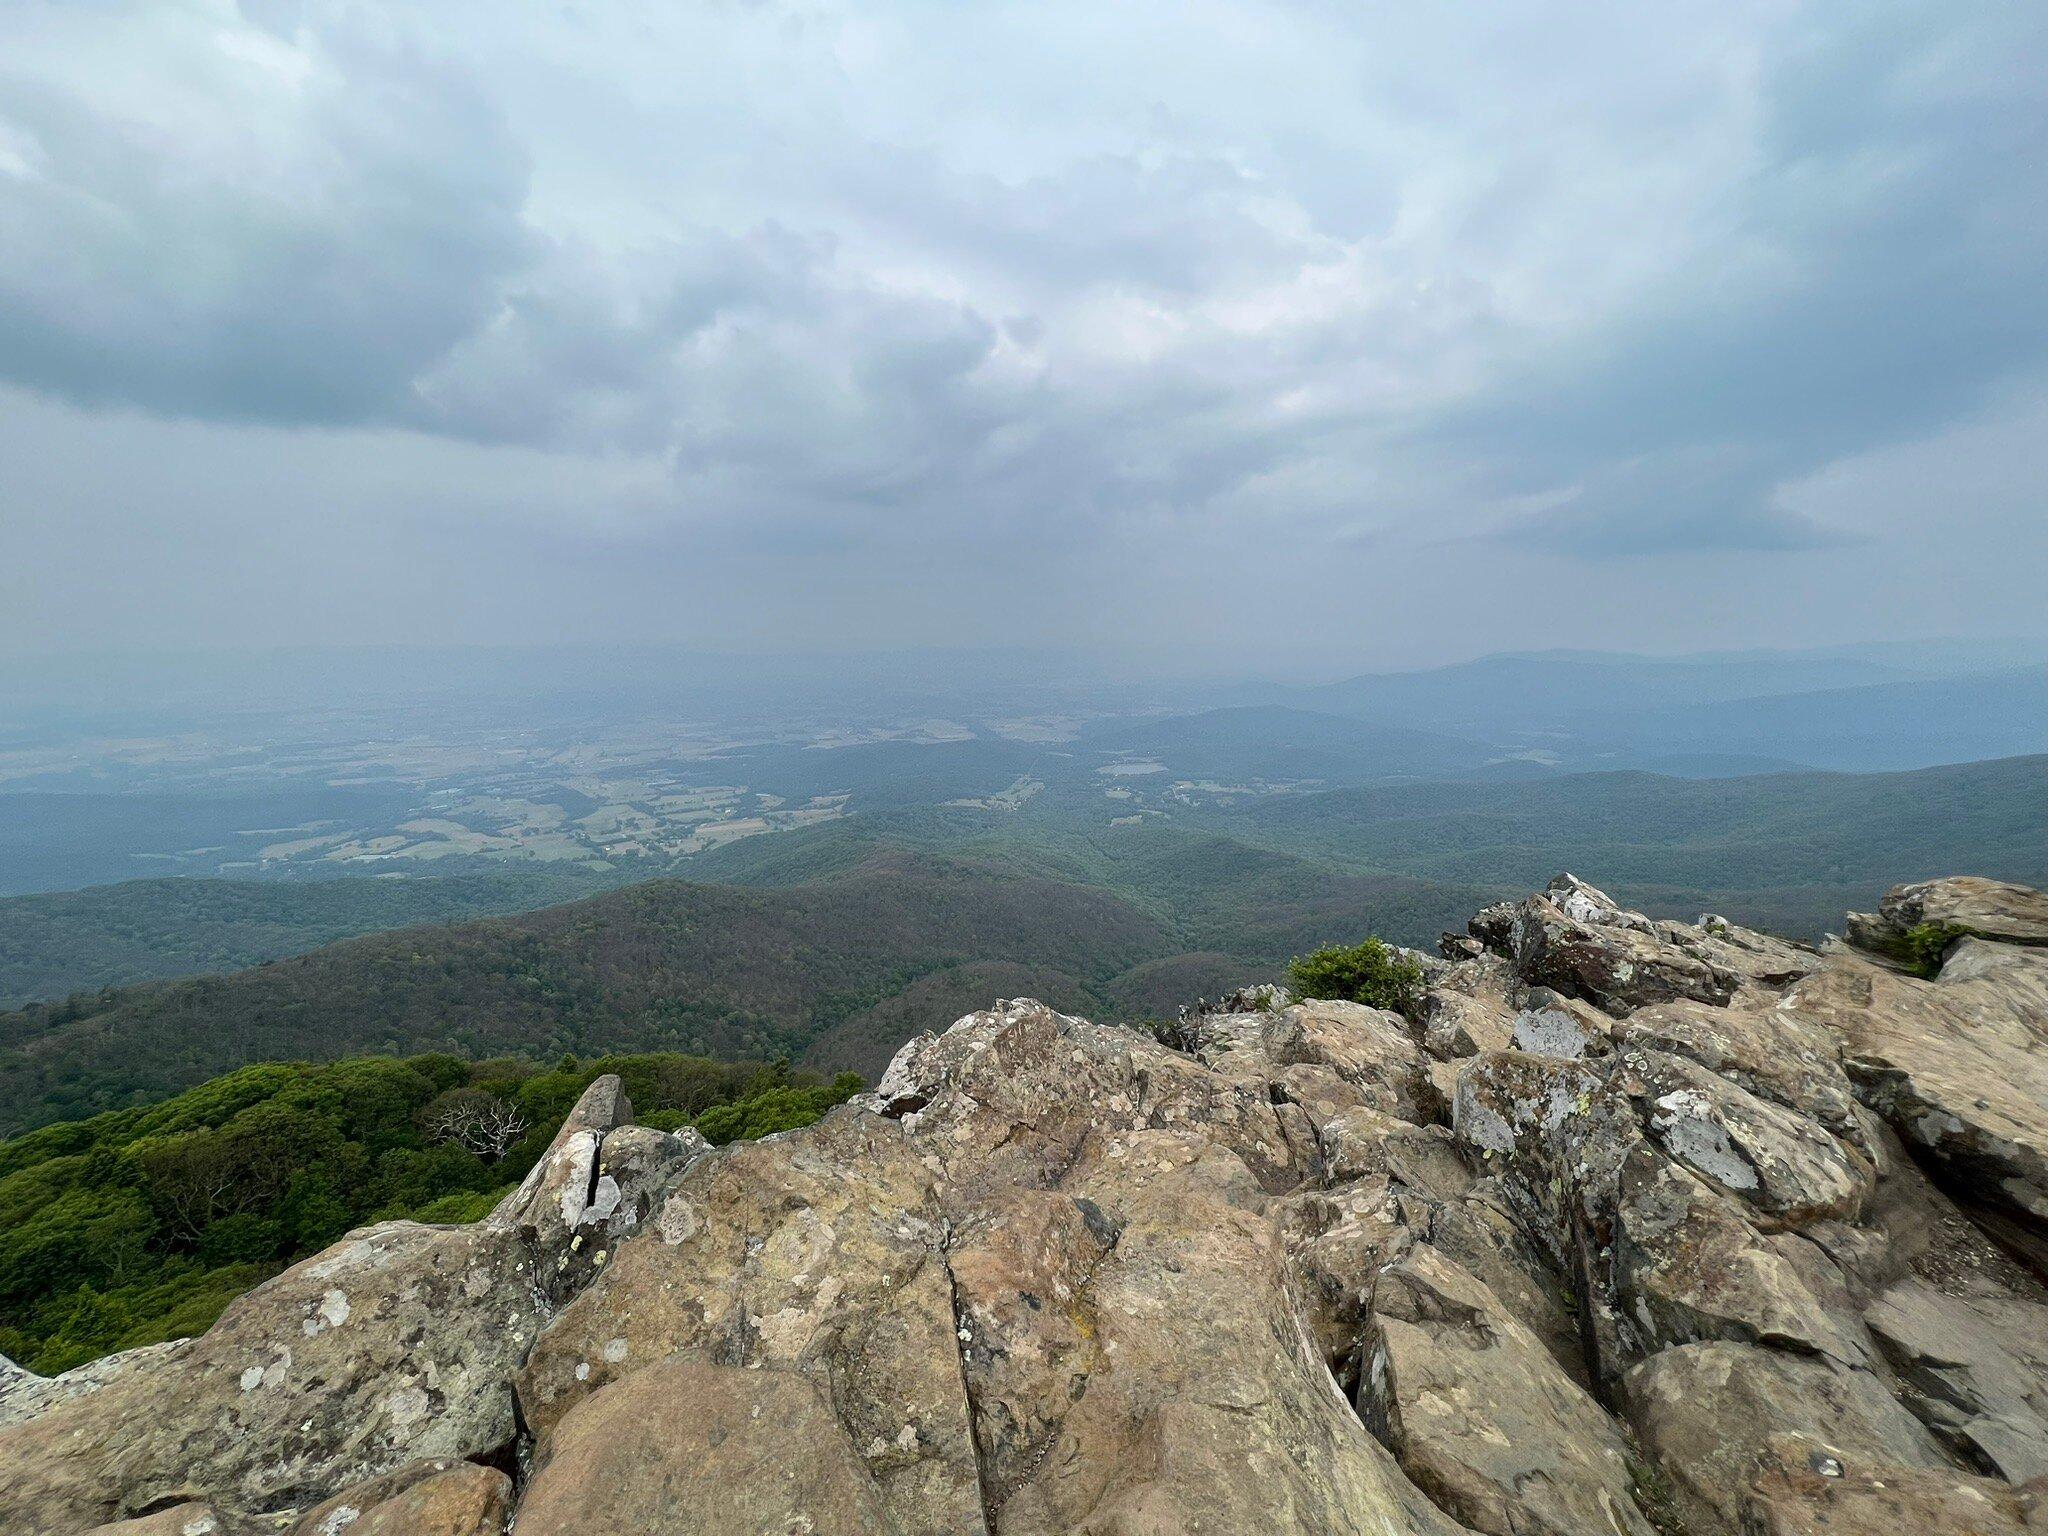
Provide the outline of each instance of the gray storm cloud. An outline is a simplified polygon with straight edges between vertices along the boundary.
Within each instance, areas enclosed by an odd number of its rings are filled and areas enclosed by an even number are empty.
[[[691,582],[707,625],[727,622],[738,596],[875,642],[932,638],[856,612],[840,576],[1046,586],[1048,625],[1122,584],[1136,625],[1291,558],[1310,606],[1338,610],[1346,576],[1469,560],[1475,618],[1530,581],[1591,584],[1616,559],[1670,565],[1644,578],[1685,593],[1680,561],[1798,562],[1909,538],[1913,511],[1808,492],[1857,460],[2027,415],[2048,356],[2048,20],[2034,7],[1749,5],[1379,16],[1318,4],[935,6],[484,7],[158,2],[9,8],[0,25],[0,407],[39,462],[1,494],[0,556],[33,573],[6,639],[65,638],[62,613],[170,526],[204,551],[180,577],[222,638],[260,637],[277,616],[206,585],[253,592],[314,552],[374,596],[354,606],[366,630],[415,627],[418,592],[374,577],[380,559],[451,560],[467,544],[504,598],[460,610],[487,633],[539,595],[671,623],[652,582]],[[1980,537],[2041,544],[1986,498]],[[173,625],[192,615],[159,591],[140,612]],[[935,604],[931,627],[948,633],[973,606]],[[337,518],[375,558],[333,550]]]

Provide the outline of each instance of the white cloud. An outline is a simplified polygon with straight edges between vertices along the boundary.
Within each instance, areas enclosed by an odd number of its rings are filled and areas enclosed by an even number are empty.
[[[843,4],[825,0],[547,7],[463,0],[412,8],[360,0],[164,1],[14,10],[0,84],[0,378],[75,408],[189,418],[228,455],[249,423],[448,446],[408,458],[420,509],[516,500],[512,548],[548,560],[579,539],[741,565],[743,549],[784,562],[790,604],[805,601],[804,550],[889,570],[929,554],[954,576],[1077,573],[1146,549],[1156,585],[1224,580],[1245,564],[1504,540],[1502,560],[1790,558],[1867,532],[1852,510],[1810,516],[1783,494],[1835,462],[1962,423],[2048,355],[2041,20],[2014,8],[1896,4],[1869,12],[1787,3],[1426,8],[1368,15],[1330,0]]]

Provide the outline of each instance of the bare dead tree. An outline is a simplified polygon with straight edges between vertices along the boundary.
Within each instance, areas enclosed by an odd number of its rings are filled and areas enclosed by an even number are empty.
[[[481,1089],[457,1089],[430,1104],[421,1121],[422,1133],[433,1143],[453,1143],[492,1163],[499,1160],[522,1138],[530,1125],[514,1105]]]
[[[139,1156],[154,1199],[178,1235],[195,1243],[214,1221],[248,1209],[252,1202],[251,1183],[227,1142],[210,1131],[197,1131],[147,1146]]]

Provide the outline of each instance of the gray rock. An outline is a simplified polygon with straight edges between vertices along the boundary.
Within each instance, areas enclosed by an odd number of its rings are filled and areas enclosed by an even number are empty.
[[[1966,938],[1957,944],[1936,980],[1924,982],[1845,955],[1794,988],[1786,1003],[1793,1015],[1836,1031],[1843,1041],[1846,1067],[1862,1098],[1937,1165],[1949,1189],[2005,1218],[2001,1235],[2031,1250],[2038,1265],[2048,1254],[2048,1077],[2048,951]]]
[[[1851,913],[1846,931],[1851,943],[1880,954],[1894,955],[1907,935],[1917,929],[1932,928],[1947,931],[1951,939],[1970,936],[2012,944],[2048,946],[2048,895],[2028,887],[1979,877],[1951,877],[1895,887],[1884,896],[1877,914]]]
[[[837,1418],[823,1385],[791,1370],[746,1368],[678,1357],[635,1371],[580,1402],[547,1440],[519,1507],[518,1528],[550,1536],[616,1536],[622,1532],[688,1531],[700,1536],[780,1536],[786,1533],[898,1533],[869,1470]],[[939,1528],[954,1532],[984,1531],[977,1511],[965,1522]]]
[[[511,1488],[486,1462],[531,1468],[515,1512],[521,1533],[614,1531],[976,1533],[1532,1534],[2002,1532],[2039,1528],[2048,1442],[2048,1294],[2013,1256],[2038,1239],[2047,950],[1964,938],[1931,984],[1837,948],[1821,955],[1709,918],[1688,926],[1631,913],[1585,882],[1562,876],[1546,893],[1481,916],[1455,961],[1432,965],[1418,1021],[1347,1004],[1236,1005],[1187,1018],[1174,1045],[1013,1000],[906,1044],[874,1093],[804,1130],[720,1149],[635,1126],[616,1079],[596,1083],[523,1187],[476,1227],[372,1227],[242,1298],[205,1337],[47,1380],[0,1367],[1,1530],[43,1536],[196,1510],[232,1536],[328,1536],[336,1519],[369,1536],[480,1536],[501,1526]],[[1901,921],[1982,897],[1954,891],[1893,904]]]
[[[1950,1470],[1889,1465],[1825,1439],[1802,1435],[1774,1436],[1761,1453],[1743,1500],[1743,1536],[2024,1536],[2048,1531],[2048,1482],[2038,1481],[2020,1489]]]
[[[121,1367],[97,1389],[53,1404],[0,1432],[0,1527],[13,1536],[58,1536],[178,1498],[205,1498],[229,1518],[314,1502],[419,1458],[463,1459],[504,1453],[517,1435],[510,1379],[547,1315],[539,1273],[551,1273],[585,1205],[593,1158],[583,1158],[578,1134],[615,1116],[616,1078],[593,1084],[549,1155],[497,1213],[472,1227],[438,1227],[398,1221],[360,1230],[236,1300],[202,1338]],[[561,1220],[534,1213],[542,1198]]]
[[[476,1464],[442,1459],[415,1462],[341,1492],[300,1516],[290,1528],[289,1536],[502,1536],[513,1506],[511,1479],[499,1471]]]
[[[112,1354],[52,1377],[43,1377],[0,1355],[0,1428],[27,1420],[49,1407],[90,1393],[133,1372],[147,1369],[185,1349],[188,1340],[176,1340]]]
[[[1773,1435],[1795,1434],[1855,1449],[1886,1465],[1947,1470],[1950,1465],[1922,1426],[1870,1373],[1846,1369],[1825,1359],[1719,1341],[1682,1346],[1654,1355],[1630,1370],[1623,1384],[1625,1408],[1642,1444],[1663,1470],[1687,1530],[1702,1535],[1740,1530],[1749,1481]]]
[[[1940,1438],[2013,1484],[2048,1476],[2048,1306],[2018,1299],[1946,1296],[1915,1277],[1889,1288],[1866,1312],[1866,1321],[1889,1363],[1909,1389],[1905,1400]]]
[[[1392,1263],[1378,1283],[1359,1391],[1361,1413],[1395,1453],[1405,1471],[1439,1506],[1470,1529],[1496,1536],[1580,1536],[1601,1531],[1619,1536],[1653,1536],[1653,1528],[1636,1503],[1626,1443],[1606,1414],[1477,1278],[1425,1244]]]

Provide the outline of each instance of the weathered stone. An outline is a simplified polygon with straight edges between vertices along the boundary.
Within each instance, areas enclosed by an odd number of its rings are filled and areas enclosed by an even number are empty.
[[[2048,1476],[2048,1306],[2012,1298],[1946,1296],[1915,1277],[1891,1287],[1868,1308],[1865,1318],[1885,1356],[1909,1390],[1906,1401],[1942,1440],[2012,1483]]]
[[[250,1294],[206,1336],[52,1380],[1,1370],[0,1530],[46,1536],[197,1506],[234,1536],[445,1536],[484,1536],[502,1525],[508,1484],[488,1463],[531,1468],[515,1523],[521,1534],[632,1531],[1159,1536],[1166,1532],[1402,1536],[1795,1532],[2012,1531],[2041,1516],[2032,1478],[2048,1463],[2048,1292],[2025,1268],[2035,1064],[2048,951],[1963,939],[1932,984],[1837,949],[1821,955],[1720,922],[1656,922],[1570,877],[1476,924],[1495,948],[1431,966],[1418,1022],[1360,1007],[1242,995],[1156,1039],[1014,1000],[908,1044],[872,1095],[802,1131],[723,1149],[633,1126],[616,1079],[595,1084],[523,1187],[474,1228],[369,1228]]]
[[[150,1367],[182,1351],[190,1341],[180,1339],[121,1352],[78,1366],[55,1377],[43,1377],[0,1355],[0,1429],[25,1420],[61,1402],[88,1394],[132,1372]]]
[[[1790,1435],[1773,1437],[1763,1451],[1743,1505],[1742,1536],[1990,1536],[2026,1536],[2048,1531],[2048,1480],[2019,1489],[1954,1471],[1887,1465],[1820,1437]]]
[[[1413,1244],[1413,1233],[1388,1178],[1360,1179],[1338,1190],[1306,1192],[1291,1199],[1283,1209],[1281,1228],[1301,1301],[1305,1324],[1320,1353],[1343,1388],[1354,1391],[1359,1367],[1359,1352],[1380,1274],[1391,1258]]]
[[[503,1472],[471,1463],[441,1459],[416,1462],[342,1492],[302,1515],[290,1529],[290,1536],[502,1536],[512,1508],[512,1484]]]
[[[605,1074],[592,1082],[569,1113],[545,1154],[514,1193],[488,1219],[494,1228],[518,1234],[536,1252],[548,1255],[535,1272],[535,1281],[549,1302],[557,1304],[575,1292],[590,1274],[590,1261],[581,1227],[599,1190],[599,1150],[607,1135],[630,1120],[632,1110],[619,1077]],[[617,1204],[617,1187],[612,1188],[608,1204]]]
[[[1395,1261],[1379,1279],[1359,1393],[1361,1414],[1396,1454],[1406,1472],[1441,1508],[1468,1527],[1495,1536],[1651,1536],[1652,1527],[1634,1501],[1627,1448],[1612,1422],[1478,1279],[1425,1244]]]
[[[1237,1155],[1265,1189],[1280,1193],[1311,1173],[1316,1148],[1290,1139],[1264,1077],[1229,1075],[1130,1031],[1097,1026],[1024,998],[960,1020],[942,1036],[923,1036],[905,1046],[883,1078],[885,1103],[923,1105],[903,1112],[904,1122],[946,1171],[950,1198],[965,1207],[990,1190],[1013,1186],[1054,1187],[1093,1139],[1125,1130],[1183,1130]]]
[[[1767,1228],[1858,1214],[1875,1188],[1875,1168],[1868,1160],[1802,1116],[1750,1094],[1737,1085],[1680,1058],[1649,1051],[1629,1051],[1623,1058],[1625,1074],[1617,1085],[1635,1099],[1647,1133],[1666,1153],[1706,1180],[1738,1196]]]
[[[1572,1379],[1584,1385],[1589,1378],[1583,1357],[1579,1298],[1554,1266],[1549,1264],[1512,1213],[1498,1178],[1477,1181],[1461,1198],[1412,1210],[1411,1225],[1427,1236],[1432,1245],[1479,1278],[1509,1313],[1536,1337]]]
[[[944,1225],[931,1176],[898,1122],[850,1107],[803,1135],[735,1145],[693,1163],[643,1228],[621,1244],[597,1281],[561,1311],[538,1342],[518,1380],[523,1415],[543,1444],[575,1403],[609,1383],[671,1358],[786,1371],[819,1381],[896,1530],[955,1531],[979,1517],[976,1462],[960,1366],[952,1285],[942,1250]]]
[[[1949,1464],[1919,1422],[1868,1372],[1848,1370],[1825,1359],[1730,1343],[1702,1343],[1668,1349],[1635,1366],[1624,1380],[1624,1400],[1641,1442],[1664,1471],[1687,1530],[1702,1533],[1737,1531],[1750,1476],[1771,1436],[1790,1433],[1856,1447],[1874,1459],[1900,1466],[1945,1469]]]
[[[1646,1354],[1671,1345],[1721,1339],[1822,1353],[1850,1366],[1869,1363],[1853,1314],[1838,1322],[1809,1286],[1796,1263],[1752,1226],[1737,1203],[1645,1144],[1632,1151],[1621,1173],[1613,1256],[1614,1283],[1622,1314],[1638,1332],[1635,1348]]]
[[[1457,1529],[1414,1489],[1344,1400],[1290,1301],[1284,1249],[1270,1220],[1166,1181],[1145,1190],[1126,1207],[1116,1251],[1096,1269],[1090,1289],[1098,1353],[1091,1371],[1039,1456],[1035,1472],[1000,1505],[998,1527],[1007,1536],[1061,1536],[1073,1532],[1157,1532],[1454,1533]]]
[[[1317,1119],[1360,1104],[1400,1120],[1416,1122],[1440,1118],[1441,1107],[1428,1080],[1426,1056],[1399,1015],[1350,1002],[1314,1000],[1270,1011],[1204,1017],[1196,1024],[1197,1054],[1205,1063],[1228,1076],[1278,1082]]]
[[[2048,1252],[2048,1075],[2048,952],[1966,938],[1957,944],[1935,981],[1923,982],[1846,955],[1794,988],[1786,1006],[1798,1016],[1837,1031],[1844,1042],[1846,1066],[1862,1097],[1895,1127],[1902,1138],[1934,1159],[1946,1184],[1960,1195],[2005,1214],[2014,1238],[2031,1242],[2038,1263]]]
[[[518,1513],[518,1530],[549,1536],[617,1536],[623,1532],[688,1531],[695,1536],[850,1536],[901,1532],[820,1383],[791,1370],[753,1369],[679,1357],[647,1366],[584,1398],[547,1439]],[[955,1533],[984,1530],[977,1510],[952,1524],[928,1527]]]
[[[1654,1005],[1633,1013],[1615,1029],[1620,1043],[1687,1059],[1759,1097],[1801,1114],[1857,1146],[1863,1135],[1854,1089],[1842,1065],[1840,1037],[1779,1005],[1778,998],[1745,997],[1722,1009],[1689,1000]]]
[[[179,1494],[206,1493],[225,1509],[256,1510],[315,1499],[420,1456],[469,1457],[507,1447],[515,1434],[509,1375],[540,1322],[530,1264],[521,1245],[496,1230],[391,1223],[361,1231],[235,1301],[210,1332],[184,1351],[0,1433],[0,1528],[24,1536],[55,1536]]]
[[[536,1193],[546,1189],[555,1208],[590,1175],[573,1134],[615,1116],[616,1079],[600,1079],[586,1094],[547,1158],[491,1218],[467,1228],[394,1222],[363,1229],[237,1299],[204,1337],[123,1369],[104,1385],[0,1431],[0,1527],[13,1536],[57,1536],[177,1498],[207,1497],[227,1518],[313,1502],[418,1458],[464,1459],[502,1452],[517,1434],[510,1380],[546,1315],[535,1268],[549,1269],[574,1226],[533,1217]]]
[[[208,1503],[191,1501],[133,1519],[119,1521],[95,1527],[87,1536],[223,1536],[226,1530],[217,1511]]]
[[[1468,935],[1486,951],[1506,957],[1512,957],[1514,944],[1514,930],[1517,912],[1515,902],[1498,902],[1482,908],[1468,921]],[[1446,959],[1455,961],[1467,957],[1461,948],[1459,953],[1444,952]]]
[[[1650,919],[1620,908],[1601,892],[1566,875],[1553,882],[1546,893],[1526,899],[1517,907],[1512,932],[1512,955],[1518,974],[1530,985],[1547,987],[1568,996],[1585,998],[1614,1015],[1648,1004],[1686,997],[1724,1005],[1744,979],[1740,973],[1715,965],[1661,939]]]
[[[1019,1190],[997,1197],[955,1231],[949,1253],[966,1383],[976,1406],[975,1431],[984,1495],[990,1508],[1001,1508],[1034,1473],[1072,1404],[1101,1360],[1101,1335],[1092,1288],[1098,1270],[1120,1241],[1122,1227],[1091,1201],[1056,1192]]]
[[[1466,1057],[1508,1047],[1518,1005],[1514,998],[1521,985],[1505,960],[1487,953],[1445,967],[1426,989],[1422,1011],[1422,1044],[1436,1058]]]
[[[1878,954],[1895,955],[1909,934],[1926,929],[1935,929],[1946,944],[1967,935],[2012,944],[2048,946],[2048,894],[2024,886],[1966,875],[1894,887],[1882,899],[1878,914],[1849,913],[1846,932],[1851,942]]]
[[[1512,1021],[1510,1048],[1535,1055],[1574,1058],[1600,1053],[1608,1044],[1609,1030],[1591,1009],[1544,988],[1533,988],[1526,1007]]]

